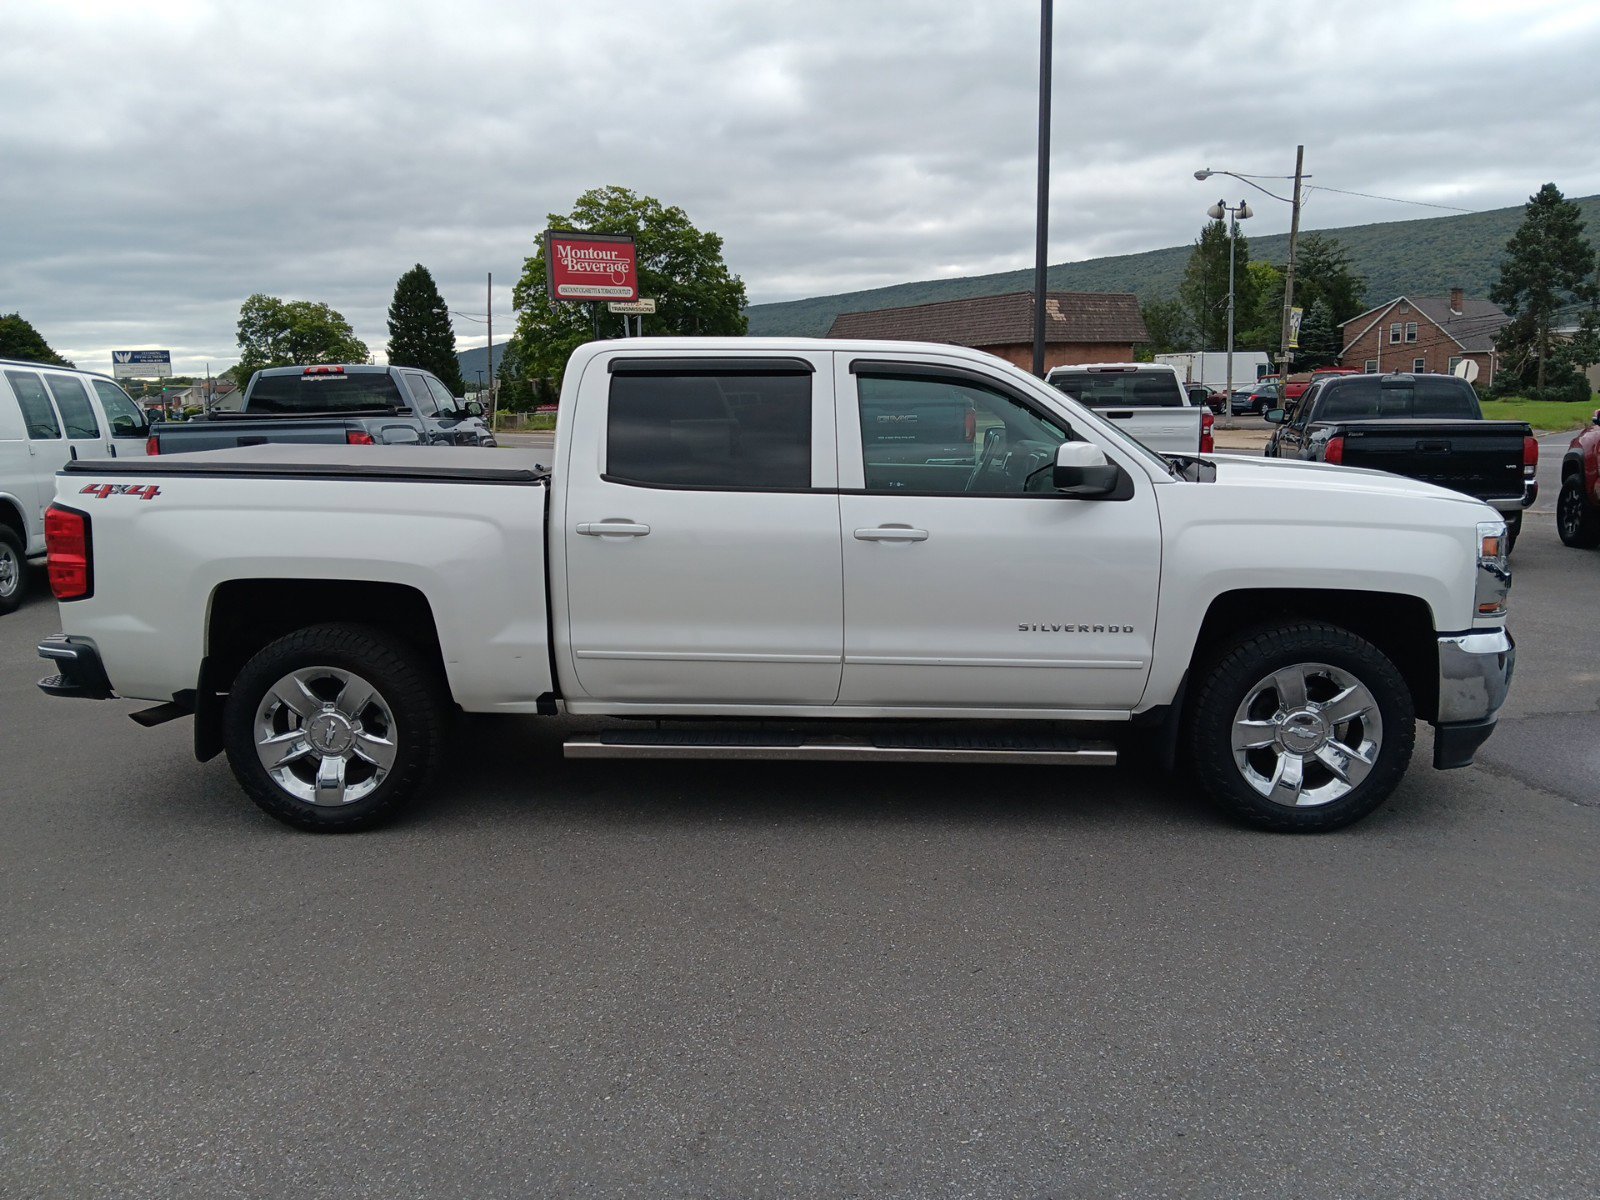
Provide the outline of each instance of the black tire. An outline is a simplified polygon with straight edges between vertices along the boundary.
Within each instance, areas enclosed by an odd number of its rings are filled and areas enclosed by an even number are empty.
[[[1592,549],[1600,545],[1600,508],[1591,503],[1585,493],[1582,474],[1570,474],[1563,480],[1557,501],[1557,532],[1562,542],[1570,548]]]
[[[436,670],[414,647],[379,630],[359,625],[329,624],[300,629],[269,644],[248,661],[231,686],[223,716],[224,745],[239,786],[270,816],[298,828],[319,832],[351,832],[375,827],[395,817],[427,783],[443,752],[447,728],[446,692]],[[276,778],[258,752],[258,740],[275,735],[273,744],[286,750]],[[287,692],[274,689],[296,678],[306,682],[296,699],[308,712],[304,715],[278,699]],[[337,788],[322,785],[321,769],[336,760]],[[372,699],[362,704],[350,680],[370,686]],[[353,710],[347,718],[334,701]]]
[[[1300,622],[1266,627],[1241,635],[1224,649],[1205,673],[1187,719],[1188,759],[1209,797],[1226,813],[1254,827],[1282,832],[1319,833],[1347,826],[1382,805],[1407,771],[1415,742],[1415,710],[1408,687],[1391,661],[1367,640],[1325,622]],[[1271,798],[1258,789],[1276,763],[1298,757],[1304,787],[1278,792],[1283,800]],[[1340,713],[1331,706],[1325,719],[1320,708],[1335,694],[1351,695],[1351,704],[1370,702],[1370,707],[1347,721],[1332,722]],[[1359,756],[1371,741],[1370,766],[1353,782],[1341,778],[1317,754],[1340,760],[1348,776],[1355,761],[1368,764],[1369,758]],[[1306,700],[1299,705],[1285,702],[1285,691],[1273,687],[1274,674],[1291,681],[1297,675]],[[1234,749],[1237,736],[1242,741],[1269,736],[1279,739],[1269,746]],[[1235,735],[1235,721],[1243,708],[1245,735]],[[1353,679],[1365,694],[1341,692]],[[1301,801],[1299,806],[1283,802],[1292,796]],[[1357,758],[1340,756],[1354,748]],[[1324,733],[1327,739],[1308,750]]]
[[[1523,512],[1518,512],[1513,514],[1505,515],[1505,520],[1507,528],[1507,543],[1506,552],[1508,556],[1514,549],[1522,528],[1523,520]]]
[[[0,526],[0,614],[10,613],[18,608],[29,590],[29,567],[25,554],[25,547],[15,531],[8,526]]]

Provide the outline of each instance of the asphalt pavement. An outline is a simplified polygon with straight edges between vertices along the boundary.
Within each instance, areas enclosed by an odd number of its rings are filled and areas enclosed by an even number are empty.
[[[34,642],[59,626],[54,602],[37,598],[0,622],[0,1195],[36,1197],[1293,1197],[1588,1198],[1600,1194],[1600,852],[1600,675],[1593,648],[1600,552],[1571,552],[1555,541],[1548,453],[1545,491],[1515,552],[1518,673],[1506,719],[1474,769],[1434,773],[1424,726],[1413,767],[1390,805],[1353,829],[1312,839],[1247,832],[1214,817],[1187,784],[1143,769],[564,762],[562,721],[472,719],[431,802],[402,824],[367,836],[321,837],[284,829],[247,803],[222,762],[194,763],[187,721],[143,731],[124,717],[136,704],[50,701],[35,691]]]

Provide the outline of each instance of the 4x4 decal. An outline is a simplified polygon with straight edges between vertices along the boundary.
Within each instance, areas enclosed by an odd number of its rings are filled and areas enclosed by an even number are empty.
[[[101,499],[116,495],[129,495],[145,500],[152,500],[161,493],[158,485],[132,484],[89,484],[80,489],[80,495],[93,495]]]

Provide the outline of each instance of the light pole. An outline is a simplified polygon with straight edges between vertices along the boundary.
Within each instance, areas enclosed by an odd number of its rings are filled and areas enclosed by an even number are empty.
[[[1291,177],[1249,175],[1207,168],[1194,172],[1195,179],[1205,181],[1215,174],[1230,176],[1281,202],[1290,204],[1292,210],[1285,278],[1285,290],[1280,330],[1281,336],[1279,367],[1281,385],[1286,386],[1290,363],[1292,359],[1290,314],[1293,304],[1296,250],[1302,203],[1302,180],[1311,177],[1303,174],[1303,145],[1297,146],[1295,174]],[[1255,179],[1290,179],[1294,180],[1291,197],[1283,197],[1254,182]]]
[[[1226,214],[1229,220],[1229,281],[1228,286],[1224,415],[1225,427],[1232,428],[1232,397],[1233,385],[1232,373],[1235,327],[1235,253],[1239,220],[1248,219],[1254,214],[1243,199],[1237,206],[1228,206],[1223,199],[1207,209],[1207,215],[1214,220],[1221,221]]]

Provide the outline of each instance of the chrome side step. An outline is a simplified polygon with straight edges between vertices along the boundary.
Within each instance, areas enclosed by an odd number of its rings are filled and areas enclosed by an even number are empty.
[[[977,736],[885,733],[866,736],[845,736],[716,730],[712,731],[608,731],[573,737],[564,743],[565,758],[716,759],[787,761],[850,761],[1115,766],[1118,751],[1108,742],[1044,736]]]

